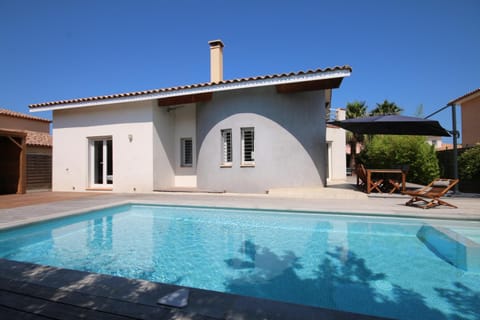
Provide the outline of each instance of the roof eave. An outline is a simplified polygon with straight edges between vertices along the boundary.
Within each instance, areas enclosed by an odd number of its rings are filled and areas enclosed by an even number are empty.
[[[221,83],[206,86],[186,88],[168,91],[164,91],[141,95],[122,97],[116,97],[87,101],[68,103],[60,103],[46,106],[42,106],[30,108],[30,112],[37,112],[57,110],[88,107],[113,104],[153,100],[165,98],[169,98],[178,96],[217,92],[250,88],[268,86],[272,86],[284,84],[305,82],[349,77],[351,74],[351,69],[340,69],[318,72],[320,73],[308,73],[292,75],[281,77],[268,78],[240,81],[225,81]]]
[[[462,104],[478,97],[480,97],[480,88],[477,89],[458,98],[449,102],[448,105],[460,105]]]

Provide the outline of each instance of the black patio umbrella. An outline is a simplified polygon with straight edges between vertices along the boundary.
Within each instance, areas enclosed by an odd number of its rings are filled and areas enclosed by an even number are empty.
[[[438,121],[414,117],[395,115],[381,115],[379,116],[375,116],[359,118],[355,118],[339,121],[330,121],[329,123],[359,134],[381,134],[404,135],[440,136],[450,136],[449,132],[442,127],[441,126]]]

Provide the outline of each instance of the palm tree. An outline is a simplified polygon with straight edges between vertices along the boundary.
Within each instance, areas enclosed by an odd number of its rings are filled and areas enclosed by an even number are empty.
[[[377,103],[377,107],[373,110],[370,113],[371,116],[384,115],[397,115],[399,114],[404,110],[399,107],[393,102],[389,102],[388,100],[384,100],[384,102],[380,104],[381,103]]]
[[[367,113],[367,107],[365,101],[355,101],[347,103],[346,110],[346,118],[349,119],[354,118],[365,117]],[[349,167],[354,169],[356,164],[356,149],[358,143],[364,143],[364,135],[350,132],[347,132],[347,141],[350,145],[350,160]]]

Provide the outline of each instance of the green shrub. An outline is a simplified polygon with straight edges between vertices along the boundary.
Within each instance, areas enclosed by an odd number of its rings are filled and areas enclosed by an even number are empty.
[[[359,156],[360,161],[364,162],[367,167],[374,168],[394,168],[400,165],[409,165],[409,170],[407,180],[414,183],[427,184],[439,176],[439,166],[434,147],[427,143],[425,137],[417,136],[379,135],[374,135],[367,143],[364,149]]]
[[[459,156],[458,163],[460,179],[471,180],[476,178],[480,178],[480,144],[477,144],[476,146],[464,152]]]

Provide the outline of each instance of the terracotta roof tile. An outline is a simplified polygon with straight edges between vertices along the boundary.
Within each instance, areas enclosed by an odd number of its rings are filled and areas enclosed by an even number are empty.
[[[345,66],[338,66],[321,69],[303,71],[268,75],[228,80],[224,80],[219,82],[213,82],[194,84],[190,85],[156,89],[133,92],[90,97],[65,100],[48,102],[35,104],[32,104],[28,107],[33,108],[46,107],[56,105],[76,103],[87,102],[93,101],[137,96],[160,93],[199,88],[206,87],[212,87],[216,85],[238,83],[251,81],[272,79],[295,76],[306,75],[326,72],[346,70],[351,72],[352,68],[346,64]]]
[[[49,133],[40,132],[32,131],[24,131],[27,133],[26,140],[26,144],[30,146],[39,146],[52,147],[53,144],[52,137]]]
[[[480,88],[478,88],[474,90],[457,98],[453,100],[448,103],[449,105],[453,104],[457,104],[460,101],[470,96],[473,96],[475,94],[480,93]]]
[[[46,122],[50,123],[51,122],[50,120],[38,117],[32,116],[25,114],[5,109],[0,109],[0,115],[8,116],[13,117],[26,119],[31,120]]]

